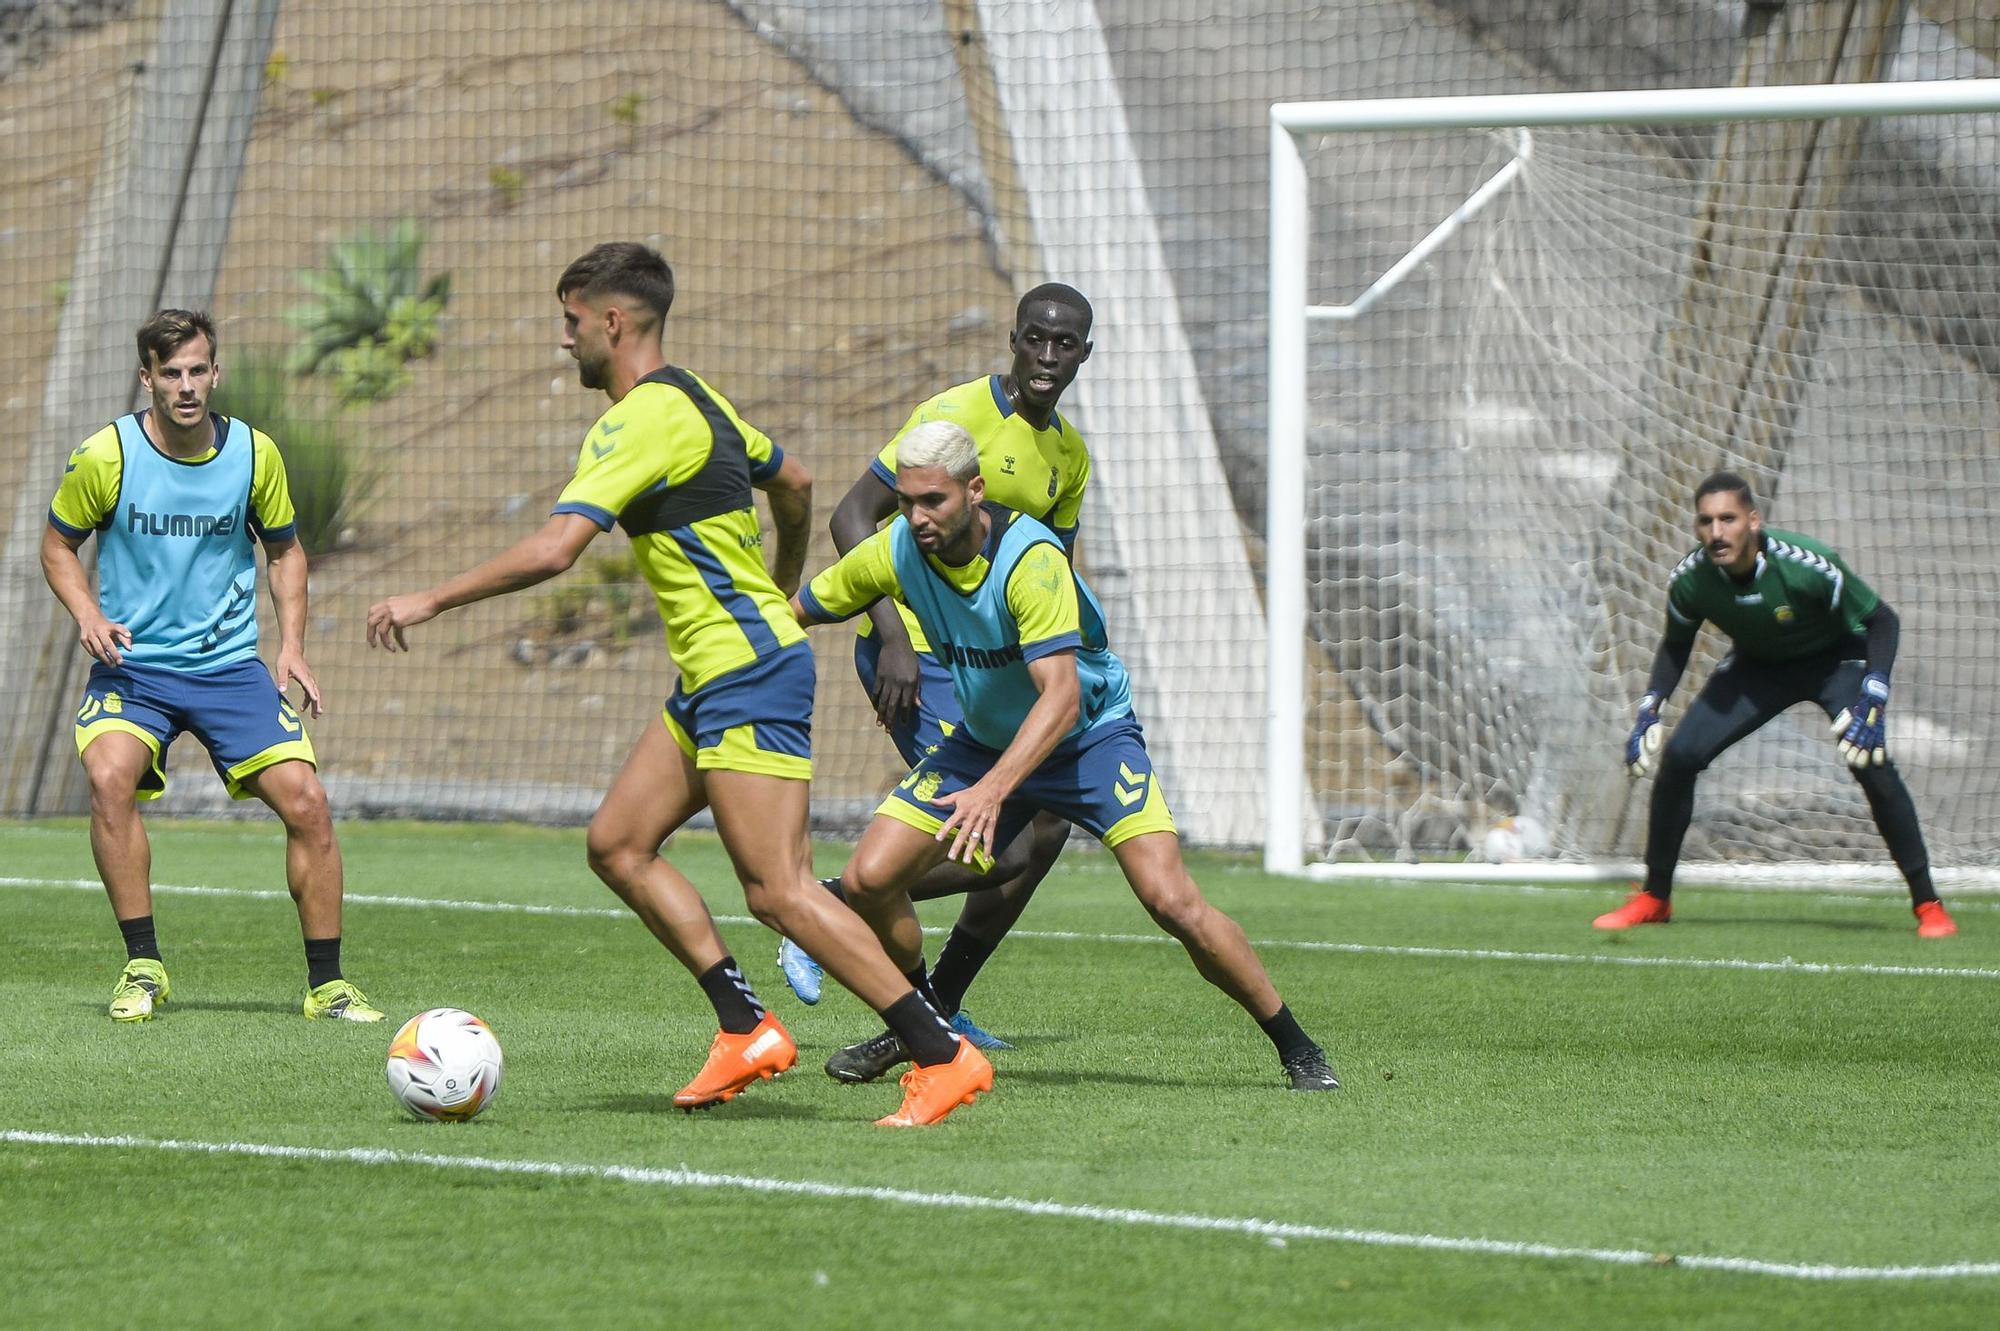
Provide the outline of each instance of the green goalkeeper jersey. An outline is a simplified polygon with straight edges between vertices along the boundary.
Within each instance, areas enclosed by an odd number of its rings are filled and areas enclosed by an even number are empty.
[[[1742,657],[1766,661],[1785,661],[1820,653],[1864,633],[1863,622],[1879,605],[1878,597],[1828,546],[1797,534],[1765,528],[1752,576],[1745,582],[1736,581],[1711,562],[1704,547],[1696,549],[1676,564],[1670,579],[1666,640],[1677,645],[1691,643],[1705,620],[1726,634]]]

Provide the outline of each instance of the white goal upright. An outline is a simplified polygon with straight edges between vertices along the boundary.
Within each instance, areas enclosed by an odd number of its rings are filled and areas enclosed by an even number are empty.
[[[1668,570],[1692,547],[1691,490],[1703,475],[1727,467],[1752,481],[1768,524],[1827,540],[1903,617],[1889,744],[1916,798],[1940,880],[1962,880],[2000,861],[2000,719],[2000,80],[1285,103],[1272,107],[1267,602],[1269,637],[1267,868],[1277,871],[1623,877],[1643,846],[1649,785],[1625,777],[1621,747],[1662,629]],[[1886,853],[1818,711],[1801,707],[1726,754],[1701,780],[1683,876],[1894,877]],[[1671,727],[1724,648],[1710,632],[1665,713]]]

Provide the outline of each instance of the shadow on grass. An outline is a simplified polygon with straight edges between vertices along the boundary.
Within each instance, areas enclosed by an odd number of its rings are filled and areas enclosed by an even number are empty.
[[[1758,927],[1780,927],[1787,929],[1826,930],[1854,933],[1895,932],[1915,928],[1901,919],[1859,920],[1831,920],[1823,918],[1793,917],[1725,917],[1703,917],[1693,923],[1721,928]]]
[[[263,1014],[278,1013],[302,1017],[300,1001],[274,1000],[183,999],[173,998],[161,1007],[156,1017],[170,1018],[175,1012],[225,1012]]]
[[[1066,1069],[1015,1069],[996,1063],[996,1082],[1057,1087],[1061,1088],[1110,1084],[1154,1088],[1186,1089],[1220,1085],[1217,1081],[1206,1078],[1196,1079],[1084,1068]]]
[[[816,1107],[774,1098],[783,1092],[763,1087],[763,1094],[747,1091],[728,1103],[694,1111],[684,1111],[673,1104],[671,1091],[603,1097],[578,1107],[599,1112],[653,1116],[726,1117],[768,1120],[783,1119],[826,1119],[831,1117]]]

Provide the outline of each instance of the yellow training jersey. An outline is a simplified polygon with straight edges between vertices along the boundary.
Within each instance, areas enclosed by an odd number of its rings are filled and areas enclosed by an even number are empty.
[[[1038,431],[1016,412],[1006,394],[1001,376],[991,375],[949,388],[921,404],[873,462],[870,472],[892,489],[895,483],[897,450],[902,438],[918,424],[949,419],[966,430],[978,447],[987,502],[1034,517],[1055,532],[1066,547],[1075,543],[1083,498],[1090,477],[1090,459],[1083,436],[1059,413],[1052,413],[1049,429]],[[931,650],[912,613],[898,601],[899,613],[917,651]],[[860,631],[870,633],[873,627],[864,618]]]
[[[669,365],[647,376],[601,416],[584,438],[576,470],[552,512],[583,514],[607,531],[616,523],[630,536],[638,567],[655,593],[669,648],[687,692],[805,638],[766,568],[751,482],[775,476],[783,461],[783,452],[695,374]]]

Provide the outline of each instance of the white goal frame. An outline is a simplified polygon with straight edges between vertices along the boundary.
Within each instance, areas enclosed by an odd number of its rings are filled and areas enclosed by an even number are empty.
[[[1606,881],[1635,877],[1633,864],[1304,863],[1306,805],[1304,736],[1307,603],[1305,532],[1306,515],[1307,339],[1311,323],[1355,321],[1509,184],[1532,154],[1534,126],[1622,126],[1981,113],[2000,113],[2000,79],[1474,96],[1279,103],[1271,105],[1267,447],[1266,607],[1268,635],[1265,870],[1323,877],[1417,877],[1465,880]],[[1308,295],[1310,193],[1300,136],[1349,132],[1423,129],[1516,129],[1516,156],[1358,297],[1344,305],[1313,304]],[[1797,868],[1703,866],[1690,878],[1767,880]],[[1846,882],[1898,882],[1886,866],[1881,873],[1840,871]],[[1829,882],[1824,868],[1813,870],[1816,882]]]

